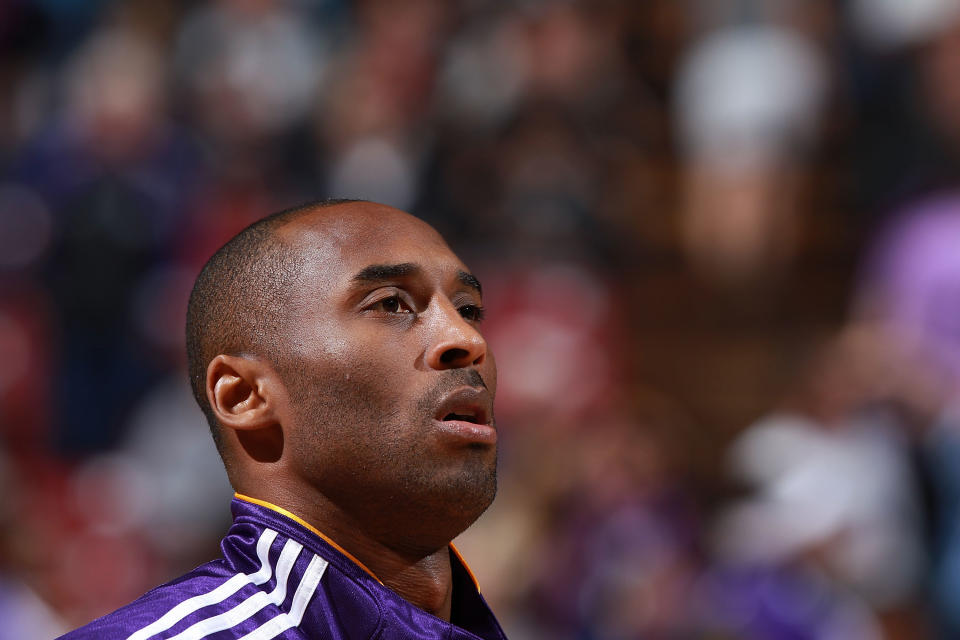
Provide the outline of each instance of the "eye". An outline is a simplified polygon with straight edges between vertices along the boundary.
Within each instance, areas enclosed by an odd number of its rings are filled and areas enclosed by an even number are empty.
[[[471,305],[462,306],[458,309],[462,317],[472,322],[479,322],[483,320],[485,315],[485,311],[483,307],[479,305]]]
[[[382,311],[387,313],[394,314],[400,313],[403,314],[408,314],[414,311],[402,300],[400,296],[395,294],[386,298],[381,299],[369,307],[369,309]]]

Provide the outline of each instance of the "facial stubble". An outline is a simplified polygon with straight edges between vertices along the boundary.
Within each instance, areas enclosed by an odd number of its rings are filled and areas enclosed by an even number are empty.
[[[425,536],[438,534],[452,538],[472,523],[491,504],[497,489],[495,446],[466,443],[453,447],[437,437],[433,414],[445,394],[461,386],[485,386],[482,378],[475,370],[457,369],[443,372],[436,385],[407,407],[395,389],[381,378],[356,372],[323,378],[323,387],[301,383],[290,387],[297,414],[298,434],[293,443],[302,476],[319,492],[362,524],[387,536],[402,524],[415,536],[419,527]]]

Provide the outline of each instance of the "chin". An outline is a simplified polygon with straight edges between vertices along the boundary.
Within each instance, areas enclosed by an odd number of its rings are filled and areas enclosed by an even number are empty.
[[[494,500],[497,490],[497,483],[496,470],[481,478],[473,477],[469,482],[459,486],[456,491],[447,497],[448,512],[452,521],[457,521],[459,529],[457,534],[467,528],[487,510]]]
[[[426,490],[421,495],[424,499],[410,509],[419,513],[416,520],[425,538],[431,538],[437,547],[443,546],[466,529],[485,512],[492,503],[497,491],[497,480],[495,466],[492,470],[483,470],[475,469],[473,473],[454,475],[432,483],[430,487],[420,487]]]

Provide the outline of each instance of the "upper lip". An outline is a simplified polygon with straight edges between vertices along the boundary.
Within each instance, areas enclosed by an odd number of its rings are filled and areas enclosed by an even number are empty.
[[[451,416],[459,416],[451,419],[459,419],[478,424],[488,425],[492,417],[491,402],[491,396],[486,389],[469,386],[464,386],[451,391],[442,398],[434,417],[441,422]]]

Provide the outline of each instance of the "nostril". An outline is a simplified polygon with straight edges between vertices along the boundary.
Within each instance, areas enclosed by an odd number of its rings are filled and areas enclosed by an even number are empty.
[[[469,352],[467,350],[459,348],[446,349],[441,355],[440,360],[443,364],[452,364],[461,361],[469,356]]]

